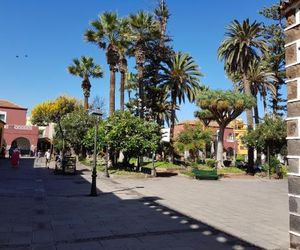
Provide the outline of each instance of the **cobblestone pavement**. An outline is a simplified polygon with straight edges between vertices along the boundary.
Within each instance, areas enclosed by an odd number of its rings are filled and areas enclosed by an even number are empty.
[[[258,246],[269,249],[288,249],[289,243],[289,236],[288,207],[287,180],[272,180],[255,178],[251,179],[222,179],[219,181],[200,181],[177,176],[179,177],[163,178],[132,179],[118,178],[117,181],[125,186],[132,187],[136,185],[145,187],[138,191],[145,196],[156,196],[160,197],[159,203],[168,207],[174,208],[178,211],[221,230],[241,238]]]
[[[260,214],[261,223],[270,234],[279,233],[272,238],[281,238],[280,226],[287,214],[282,214],[280,209],[274,206],[286,201],[282,193],[275,195],[267,192],[273,187],[273,193],[279,193],[274,183],[266,190],[261,190],[265,195],[263,200],[256,198],[259,183],[252,183],[245,186],[247,195],[238,203],[234,203],[230,197],[235,196],[232,192],[235,188],[242,192],[243,184],[238,183],[234,186],[228,182],[212,184],[208,182],[196,182],[182,178],[141,180],[123,179],[110,179],[98,178],[99,197],[89,197],[90,187],[90,171],[80,167],[77,175],[73,176],[54,175],[53,169],[45,169],[43,160],[34,163],[34,159],[21,159],[20,167],[16,169],[11,168],[7,160],[0,160],[0,249],[62,250],[122,249],[256,249],[271,246],[269,241],[263,242],[264,234],[260,239],[263,244],[256,244],[252,237],[248,242],[242,234],[231,235],[225,226],[230,219],[223,222],[224,227],[218,226],[216,222],[222,212],[229,214],[230,210],[235,211],[234,206],[239,204],[245,214],[235,215],[235,225],[247,223],[247,217],[257,218],[256,213],[260,207],[269,208],[265,204],[272,202],[276,197],[282,201],[273,204],[274,208],[270,212],[275,220],[273,227],[279,230],[274,230],[264,221],[267,217]],[[259,225],[253,224],[246,226],[244,232],[254,235]],[[220,195],[216,196],[216,192],[212,185],[219,185]],[[246,199],[261,203],[259,208]],[[282,249],[278,242],[274,240],[274,247]],[[219,207],[213,207],[212,199]],[[205,197],[199,198],[205,192]],[[281,184],[284,191],[285,184]],[[252,207],[245,207],[251,203]],[[199,211],[195,215],[192,211]],[[253,188],[253,192],[248,191]]]

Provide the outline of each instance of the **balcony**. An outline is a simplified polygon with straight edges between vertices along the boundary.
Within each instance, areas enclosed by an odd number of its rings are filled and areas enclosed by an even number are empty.
[[[22,130],[32,130],[33,128],[33,126],[23,125],[5,125],[4,128],[7,129]]]

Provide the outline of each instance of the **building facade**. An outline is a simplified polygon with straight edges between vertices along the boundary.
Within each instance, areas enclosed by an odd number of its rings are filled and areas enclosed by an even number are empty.
[[[300,129],[299,125],[300,121],[300,0],[287,0],[281,2],[282,15],[286,17],[285,40],[286,72],[287,82],[288,102],[287,107],[288,111],[287,118],[287,129],[288,151],[288,158],[289,166],[288,181],[290,230],[289,232],[290,236],[290,249],[300,249]]]
[[[0,119],[0,150],[4,144],[4,137],[3,139],[4,130],[5,122]]]
[[[14,103],[10,102],[6,100],[0,100],[0,119],[7,124],[4,125],[3,136],[3,143],[6,147],[7,150],[11,148],[17,147],[21,150],[21,154],[26,154],[27,155],[35,151],[37,146],[38,138],[38,127],[29,125],[26,124],[26,120],[27,108],[24,108]]]
[[[247,153],[248,153],[247,148],[242,142],[242,138],[247,132],[247,128],[243,121],[239,119],[232,121],[225,129],[223,145],[227,155],[229,157],[233,156],[233,154],[238,155],[242,155],[240,156],[246,157]],[[190,121],[186,121],[180,122],[175,125],[174,131],[174,135],[175,139],[185,128],[185,125],[194,126],[195,126],[200,123],[202,124],[202,121],[191,120]],[[219,128],[218,122],[212,121],[208,124],[207,128],[210,129],[215,137],[215,141]]]

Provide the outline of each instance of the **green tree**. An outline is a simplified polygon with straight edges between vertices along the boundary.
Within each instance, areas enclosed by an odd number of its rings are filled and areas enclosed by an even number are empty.
[[[275,156],[275,154],[280,154],[285,155],[286,153],[287,143],[286,139],[287,135],[287,131],[286,122],[280,117],[273,117],[267,116],[261,124],[254,130],[249,133],[243,138],[243,142],[248,145],[250,145],[263,152],[267,155],[267,149],[269,148],[270,155]]]
[[[91,85],[89,79],[91,77],[95,78],[99,78],[103,77],[103,72],[100,66],[100,65],[95,64],[93,58],[84,56],[83,56],[79,59],[73,59],[73,64],[68,67],[68,72],[73,75],[79,76],[83,79],[82,82],[81,86],[83,90],[84,98],[84,107],[87,111],[89,107],[88,100],[90,96],[90,91]]]
[[[127,91],[128,95],[128,100],[130,101],[132,97],[131,94],[133,92],[137,92],[138,86],[137,75],[131,72],[128,74],[127,75],[127,80],[126,78],[124,89]]]
[[[128,18],[124,18],[120,19],[120,31],[119,29],[120,35],[120,39],[117,44],[118,51],[120,56],[118,64],[119,70],[121,75],[120,80],[120,110],[124,112],[124,95],[128,69],[128,64],[126,56],[129,52],[129,47],[130,43],[128,39],[129,26],[129,22]]]
[[[74,149],[75,153],[85,155],[86,148],[85,148],[83,143],[83,139],[86,135],[89,129],[94,128],[95,124],[97,121],[95,117],[89,115],[86,110],[81,107],[77,107],[74,111],[63,116],[60,122],[62,128],[64,132],[64,139],[66,143],[69,146]],[[56,139],[63,139],[62,135],[60,131],[56,131]]]
[[[255,59],[249,65],[248,75],[248,79],[251,85],[251,92],[257,101],[257,96],[259,93],[263,101],[264,112],[264,116],[268,115],[267,106],[267,100],[268,92],[275,96],[276,92],[276,89],[274,85],[274,81],[276,81],[275,74],[266,66],[264,61]],[[242,77],[240,74],[236,73],[230,77],[233,82],[235,86],[239,91],[244,92],[244,87]],[[256,104],[254,107],[254,116],[255,124],[258,124],[259,122],[258,104],[256,100]]]
[[[119,50],[118,49],[118,45],[121,39],[120,27],[120,20],[115,12],[104,12],[98,19],[91,22],[92,28],[87,30],[84,35],[86,40],[99,46],[100,49],[106,50],[106,54],[107,64],[109,65],[110,73],[110,87],[109,115],[111,116],[115,110],[115,73],[117,70],[117,66],[119,62],[120,58]]]
[[[196,111],[194,114],[194,116],[200,120],[201,120],[205,127],[209,127],[208,126],[212,120],[213,121],[215,119],[212,113],[208,110],[203,110],[199,111]]]
[[[199,159],[199,152],[200,150],[205,151],[206,144],[210,143],[212,139],[212,135],[210,131],[204,128],[202,124],[198,124],[195,126],[190,125],[186,124],[183,131],[179,133],[178,137],[177,135],[175,146],[178,151],[182,153],[185,151],[189,151],[191,157],[194,161],[198,159]]]
[[[249,96],[252,96],[251,85],[248,76],[250,65],[254,59],[258,59],[262,52],[266,51],[266,43],[261,35],[263,30],[261,24],[255,21],[251,24],[248,18],[241,23],[239,21],[235,20],[228,26],[225,35],[225,37],[220,46],[218,50],[218,55],[219,59],[224,61],[226,71],[230,74],[234,74],[234,72],[238,72],[242,77],[243,84],[244,88],[244,93]],[[252,109],[246,109],[247,122],[249,131],[253,130],[253,118]],[[252,147],[248,147],[248,163],[253,169],[254,161],[254,151]]]
[[[281,91],[282,87],[285,83],[285,51],[284,44],[285,46],[284,31],[284,27],[281,22],[281,16],[279,12],[279,3],[271,5],[273,6],[263,8],[259,13],[268,19],[268,24],[263,24],[263,34],[265,38],[268,42],[268,49],[264,55],[263,60],[270,71],[274,72],[275,78],[273,84],[275,88],[275,92],[271,96],[271,104],[272,112],[274,116],[283,115],[286,110],[286,100],[282,98],[282,94]]]
[[[171,60],[167,64],[167,65],[163,70],[163,77],[162,75],[163,82],[162,86],[167,90],[171,97],[171,119],[170,132],[171,156],[173,162],[174,160],[174,132],[175,122],[177,103],[185,102],[186,97],[190,102],[194,102],[197,91],[200,90],[200,76],[202,76],[197,65],[194,60],[189,54],[185,54],[179,51],[177,54],[173,56]]]
[[[236,91],[207,90],[201,92],[198,95],[198,106],[203,110],[209,110],[214,117],[214,120],[218,123],[219,127],[218,141],[217,148],[217,167],[219,168],[223,167],[223,145],[224,135],[225,129],[229,123],[239,116],[245,109],[251,109],[255,104],[255,99],[251,96],[240,93]],[[197,113],[201,116],[201,112]]]
[[[106,131],[106,121],[100,120],[102,121],[98,121],[99,125],[98,124],[97,139],[97,154],[102,151],[104,151],[105,147],[107,146]],[[82,139],[82,143],[86,149],[90,152],[91,152],[95,149],[94,148],[95,128],[93,127],[94,128],[89,128],[88,130]]]
[[[143,118],[144,116],[145,97],[144,96],[144,66],[146,58],[146,50],[147,42],[148,42],[159,35],[158,23],[154,20],[153,16],[143,11],[141,11],[136,14],[132,14],[129,18],[130,28],[130,32],[128,35],[132,43],[131,45],[134,56],[136,60],[136,65],[138,73],[137,76],[139,90],[140,106],[140,117]]]
[[[146,57],[144,78],[145,92],[145,103],[146,109],[148,113],[148,117],[154,120],[163,127],[165,123],[169,124],[171,109],[170,97],[166,89],[160,87],[162,80],[162,69],[171,58],[175,54],[170,44],[171,41],[170,36],[167,35],[167,26],[170,15],[169,10],[164,0],[161,0],[158,6],[154,11],[154,17],[157,23],[158,27],[158,31],[157,35],[146,44]]]
[[[107,127],[106,136],[107,143],[111,146],[113,151],[122,152],[124,156],[124,165],[128,165],[130,158],[137,157],[150,154],[155,152],[158,146],[161,137],[160,132],[160,128],[156,123],[148,121],[132,115],[128,112],[117,112],[107,120],[106,129]]]

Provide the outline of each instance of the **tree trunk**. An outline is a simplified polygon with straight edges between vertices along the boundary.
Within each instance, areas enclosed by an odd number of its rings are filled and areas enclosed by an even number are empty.
[[[89,97],[85,95],[84,98],[84,109],[87,110],[89,109],[88,98]]]
[[[124,111],[124,90],[126,75],[125,71],[121,71],[121,75],[120,88],[120,110],[123,111]]]
[[[275,95],[272,96],[273,99],[272,100],[273,116],[276,117],[274,116],[278,115],[278,97],[279,87],[277,83],[275,83],[275,87],[276,91]]]
[[[84,100],[84,109],[87,110],[89,109],[88,98],[90,97],[90,93],[91,85],[89,81],[89,79],[87,75],[85,75],[83,80],[81,86],[83,90]]]
[[[112,116],[115,110],[115,66],[111,65],[110,66],[110,92],[109,101],[110,99],[109,104],[109,116]]]
[[[257,103],[257,96],[256,99],[256,106],[252,109],[254,109],[254,117],[255,123],[255,127],[256,129],[259,124],[259,115]],[[257,154],[256,155],[256,162],[259,164],[261,164],[261,151],[260,149],[256,149]]]
[[[266,96],[263,96],[263,103],[264,113],[264,117],[266,117],[268,112],[267,109],[267,107]]]
[[[254,115],[255,126],[256,128],[259,123],[259,113],[257,103],[257,96],[256,99],[256,105],[253,109],[254,113]]]
[[[171,98],[172,105],[171,106],[171,116],[170,133],[170,146],[171,160],[174,164],[174,129],[175,125],[176,109],[176,92],[175,94],[173,90]]]
[[[254,174],[254,148],[250,146],[248,146],[248,172]],[[248,127],[248,131],[252,131],[253,129],[253,119],[252,108],[246,110],[247,123]],[[252,96],[251,87],[250,88],[250,83],[247,78],[245,74],[244,73],[243,79],[245,95]]]
[[[139,90],[140,106],[139,115],[140,113],[140,118],[144,118],[144,86],[143,81],[144,69],[143,64],[139,63],[137,67],[138,69],[138,80]]]
[[[225,128],[227,126],[223,125],[220,125],[219,128],[219,130],[217,144],[217,167],[218,169],[223,167],[223,143]]]

